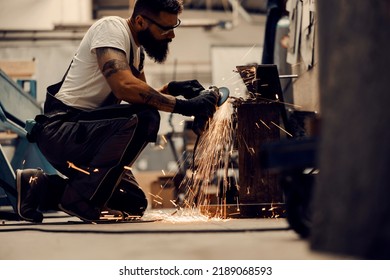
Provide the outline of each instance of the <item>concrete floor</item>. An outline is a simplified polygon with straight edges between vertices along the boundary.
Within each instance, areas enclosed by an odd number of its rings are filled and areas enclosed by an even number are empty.
[[[77,218],[67,216],[61,212],[47,214],[43,224],[35,224],[19,221],[7,221],[3,220],[0,226],[0,260],[11,260],[33,259],[42,260],[81,260],[85,259],[96,260],[124,259],[143,260],[237,260],[267,259],[276,260],[309,260],[340,259],[339,256],[320,254],[310,250],[307,241],[301,240],[296,233],[288,229],[288,225],[285,219],[233,219],[227,220],[209,219],[199,216],[187,216],[182,214],[170,215],[174,210],[148,210],[145,216],[141,221],[128,223],[92,224],[81,223]]]

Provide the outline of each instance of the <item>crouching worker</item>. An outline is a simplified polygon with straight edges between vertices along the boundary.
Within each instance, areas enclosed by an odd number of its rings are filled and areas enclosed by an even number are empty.
[[[146,82],[143,66],[144,52],[157,63],[163,63],[167,57],[169,44],[175,36],[174,29],[180,25],[179,15],[182,11],[182,3],[178,0],[138,0],[135,4],[133,14],[127,19],[116,17],[106,17],[93,24],[83,38],[68,70],[61,82],[48,87],[44,108],[44,114],[35,118],[37,123],[28,136],[30,140],[36,142],[39,148],[48,161],[64,176],[46,174],[40,169],[17,170],[18,209],[19,215],[25,220],[33,222],[41,222],[43,218],[42,209],[58,209],[87,222],[100,220],[102,211],[118,211],[131,216],[142,216],[147,206],[146,197],[133,175],[130,168],[147,143],[155,141],[159,129],[160,119],[159,111],[171,112],[189,116],[203,116],[212,117],[216,109],[217,94],[211,90],[201,94],[203,87],[196,81],[174,82],[164,86],[158,90],[152,88]],[[185,98],[176,98],[179,94]]]

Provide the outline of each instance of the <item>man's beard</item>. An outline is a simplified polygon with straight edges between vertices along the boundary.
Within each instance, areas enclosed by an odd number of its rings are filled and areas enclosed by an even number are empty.
[[[159,40],[155,39],[155,38],[149,29],[148,27],[147,29],[138,33],[138,39],[140,43],[144,48],[146,52],[150,58],[154,59],[155,62],[161,63],[165,61],[169,50],[168,45],[172,40],[171,39]]]

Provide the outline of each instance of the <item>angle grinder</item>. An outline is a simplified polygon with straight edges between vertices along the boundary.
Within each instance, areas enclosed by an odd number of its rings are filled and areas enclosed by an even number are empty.
[[[212,91],[216,92],[219,95],[218,100],[216,105],[219,107],[223,105],[227,100],[230,94],[230,90],[226,87],[222,87],[210,86],[211,87],[203,92],[208,93]],[[199,136],[202,135],[205,130],[208,123],[209,118],[206,116],[198,116],[200,115],[196,116],[193,122],[192,129],[195,133],[195,134]]]

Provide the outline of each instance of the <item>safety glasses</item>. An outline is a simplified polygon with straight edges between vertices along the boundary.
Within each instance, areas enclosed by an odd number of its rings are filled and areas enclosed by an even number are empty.
[[[160,29],[164,31],[160,34],[163,35],[165,35],[172,31],[176,28],[181,24],[181,20],[179,18],[176,25],[172,26],[164,26],[160,24],[154,20],[144,15],[140,15],[144,18],[150,22],[154,24],[160,28]]]

